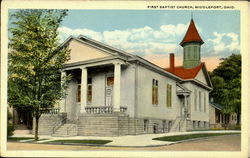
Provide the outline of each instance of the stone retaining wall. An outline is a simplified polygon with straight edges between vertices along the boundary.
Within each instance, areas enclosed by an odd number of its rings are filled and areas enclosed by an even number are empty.
[[[88,114],[80,115],[76,123],[76,129],[75,133],[80,136],[113,136],[130,135],[134,135],[152,133],[165,133],[169,132],[175,120],[166,120],[151,118],[131,118],[127,115],[118,113],[114,113],[112,114]],[[54,127],[58,127],[63,124],[62,121],[66,119],[66,113],[59,114],[44,114],[40,117],[39,124],[39,134],[44,135],[49,135],[53,134]],[[199,127],[198,125],[198,121],[188,120],[185,124],[182,124],[186,126],[186,127],[182,129],[189,130],[194,130],[207,129],[209,124],[208,122],[199,121]],[[34,127],[33,132],[34,134]],[[35,124],[35,119],[34,122]]]

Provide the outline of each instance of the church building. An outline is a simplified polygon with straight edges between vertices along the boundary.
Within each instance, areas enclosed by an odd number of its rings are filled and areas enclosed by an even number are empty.
[[[197,30],[192,18],[188,29],[180,45],[183,49],[183,66],[175,66],[175,55],[170,52],[170,64],[168,68],[162,68],[140,57],[112,47],[81,35],[77,37],[69,37],[61,46],[70,48],[70,60],[64,66],[62,72],[62,76],[71,75],[72,77],[67,90],[65,98],[61,100],[60,105],[57,109],[52,109],[47,111],[41,116],[39,124],[39,134],[43,134],[55,136],[74,136],[79,135],[83,136],[87,135],[94,136],[109,136],[132,135],[152,133],[161,133],[205,129],[209,128],[209,93],[212,89],[212,85],[206,68],[205,63],[201,62],[201,47],[204,43]]]

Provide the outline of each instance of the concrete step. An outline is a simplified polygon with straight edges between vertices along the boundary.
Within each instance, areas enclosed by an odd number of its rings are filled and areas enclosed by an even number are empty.
[[[75,124],[64,124],[64,125],[57,129],[54,134],[51,135],[53,136],[76,136],[77,134],[77,125]]]

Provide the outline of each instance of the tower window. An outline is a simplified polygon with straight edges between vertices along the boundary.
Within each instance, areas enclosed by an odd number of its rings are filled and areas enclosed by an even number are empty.
[[[197,59],[198,50],[198,46],[194,46],[194,59]]]
[[[190,45],[188,48],[188,59],[190,59],[191,49]]]
[[[186,58],[186,52],[187,54],[186,50],[187,50],[185,46],[184,48],[184,61]]]

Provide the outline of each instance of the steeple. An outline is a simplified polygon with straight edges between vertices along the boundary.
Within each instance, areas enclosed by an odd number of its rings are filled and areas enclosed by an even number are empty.
[[[186,33],[181,43],[180,44],[183,48],[183,64],[184,68],[192,68],[198,66],[200,63],[200,48],[203,43],[204,43],[199,34],[196,28],[193,18],[191,18],[190,24]]]

